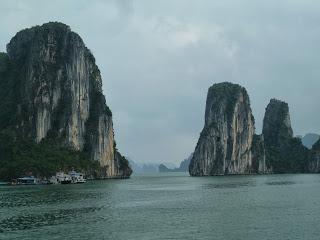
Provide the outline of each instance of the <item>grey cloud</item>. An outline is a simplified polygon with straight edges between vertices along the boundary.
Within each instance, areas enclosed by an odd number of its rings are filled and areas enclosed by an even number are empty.
[[[295,134],[303,134],[307,132],[320,132],[320,115],[318,109],[320,79],[318,45],[320,38],[320,3],[316,1],[261,1],[241,0],[211,1],[173,0],[151,1],[144,0],[81,1],[77,0],[61,1],[42,1],[38,0],[24,1],[2,0],[0,4],[0,50],[5,51],[5,45],[16,32],[24,28],[50,21],[61,21],[71,26],[73,30],[79,33],[94,54],[103,77],[104,91],[114,115],[115,132],[118,146],[123,153],[140,162],[172,162],[177,163],[186,157],[193,151],[203,123],[206,93],[209,86],[216,82],[229,81],[238,83],[246,87],[249,93],[256,121],[257,132],[260,132],[265,108],[270,98],[276,97],[289,102]]]

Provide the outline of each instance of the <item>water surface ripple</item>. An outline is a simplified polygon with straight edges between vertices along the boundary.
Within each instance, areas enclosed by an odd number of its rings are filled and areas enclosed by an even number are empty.
[[[184,174],[172,173],[144,176],[134,176],[130,179],[124,180],[93,181],[80,185],[32,186],[0,186],[0,239],[99,239],[232,239],[258,239],[262,240],[273,239],[319,239],[320,231],[318,225],[320,221],[320,175],[278,175],[256,176],[190,177]]]

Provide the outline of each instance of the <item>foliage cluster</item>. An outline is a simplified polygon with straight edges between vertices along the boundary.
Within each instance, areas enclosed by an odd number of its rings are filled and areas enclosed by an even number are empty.
[[[207,104],[212,99],[214,100],[213,105],[214,106],[221,106],[219,105],[223,104],[227,105],[225,110],[227,115],[227,117],[229,124],[232,120],[234,112],[235,105],[239,97],[239,95],[243,90],[247,96],[246,91],[243,87],[240,86],[240,85],[227,82],[222,82],[224,83],[219,83],[215,84],[209,88],[207,100]]]
[[[38,144],[31,140],[26,139],[16,138],[8,131],[4,131],[0,133],[0,179],[4,179],[8,180],[29,174],[32,174],[36,176],[48,177],[54,175],[56,172],[61,170],[66,172],[73,169],[87,173],[91,173],[99,168],[99,163],[96,161],[92,161],[86,153],[72,150],[62,147],[52,139],[45,139]]]
[[[268,167],[272,166],[273,172],[276,173],[302,173],[307,171],[307,164],[310,157],[310,153],[308,149],[302,145],[300,138],[292,138],[278,146],[270,145],[266,145],[266,163]]]

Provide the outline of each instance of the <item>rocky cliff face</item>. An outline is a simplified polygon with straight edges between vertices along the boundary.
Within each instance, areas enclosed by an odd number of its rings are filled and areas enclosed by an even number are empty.
[[[254,173],[264,174],[272,172],[272,169],[266,165],[266,154],[264,138],[262,134],[261,135],[257,135],[255,134],[253,138],[252,149],[252,169]]]
[[[263,126],[262,135],[263,133],[265,143],[269,145],[276,146],[280,145],[285,141],[289,139],[293,138],[293,131],[291,125],[289,110],[289,107],[287,103],[276,99],[271,99],[266,109],[265,116],[263,122]]]
[[[279,173],[283,173],[306,172],[306,167],[309,157],[309,152],[307,148],[302,145],[301,139],[293,137],[293,131],[291,125],[289,110],[288,104],[282,101],[274,99],[271,100],[266,109],[263,125],[262,135],[264,139],[265,163],[265,169],[268,169],[268,172]]]
[[[318,140],[313,146],[311,152],[311,156],[308,165],[308,171],[312,173],[320,173],[320,140]]]
[[[250,173],[252,169],[252,151],[251,151],[254,132],[255,131],[254,120],[251,109],[249,97],[245,89],[238,85],[225,82],[216,84],[209,88],[206,104],[205,121],[205,125],[202,131],[199,139],[192,159],[189,168],[190,175],[195,176],[217,175],[228,174],[243,174]]]
[[[100,172],[102,177],[123,177],[130,176],[131,169],[122,169],[122,156],[115,149],[112,118],[112,114],[106,103],[102,90],[102,82],[99,70],[91,53],[86,47],[79,35],[71,31],[69,26],[59,23],[48,23],[43,25],[24,30],[16,34],[7,46],[7,52],[9,59],[18,69],[16,76],[19,80],[16,87],[17,94],[16,99],[16,115],[15,128],[22,137],[34,139],[37,143],[48,137],[58,139],[60,144],[75,150],[89,152],[92,159],[98,161],[105,171]]]
[[[180,163],[179,170],[183,172],[188,172],[189,168],[190,162],[193,156],[193,153],[191,153],[189,157],[185,159]]]

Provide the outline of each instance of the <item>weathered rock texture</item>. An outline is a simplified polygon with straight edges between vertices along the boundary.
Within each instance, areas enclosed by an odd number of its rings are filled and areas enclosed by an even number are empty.
[[[320,172],[320,141],[312,148],[312,153],[302,144],[301,139],[293,137],[288,104],[279,100],[271,99],[266,109],[265,116],[263,122],[263,128],[261,136],[254,134],[254,119],[251,112],[249,97],[245,89],[238,85],[227,83],[218,83],[209,88],[206,105],[205,122],[205,126],[201,133],[192,159],[189,168],[190,175],[195,176],[201,176],[231,174],[245,174],[256,173],[260,174],[277,173],[289,173]]]
[[[254,132],[255,131],[254,120],[251,109],[249,97],[245,89],[238,85],[225,82],[216,84],[209,88],[206,102],[205,125],[202,131],[189,167],[189,171],[192,176],[223,175],[224,174],[246,174],[252,172],[252,151],[251,151]]]
[[[293,138],[293,131],[291,125],[289,110],[289,107],[287,103],[276,99],[271,99],[266,109],[266,110],[263,122],[263,126],[262,135],[263,133],[265,143],[269,145],[276,146],[280,145],[287,140]]]
[[[272,171],[272,169],[268,168],[268,166],[266,164],[266,155],[264,138],[262,134],[261,135],[257,135],[255,134],[253,138],[252,151],[252,169],[254,173],[264,174],[273,172]]]
[[[308,165],[308,171],[312,173],[320,173],[320,140],[318,140],[313,146],[311,152],[311,156]]]
[[[309,157],[309,152],[307,148],[302,145],[301,139],[293,137],[293,131],[291,125],[289,110],[288,104],[282,101],[274,99],[271,100],[266,109],[263,125],[262,135],[264,144],[265,157],[265,165],[263,166],[268,172],[279,173],[285,173],[306,172],[306,167]]]
[[[123,169],[121,165],[121,155],[115,151],[112,114],[106,103],[102,90],[102,82],[99,70],[91,53],[86,47],[79,35],[71,31],[69,26],[59,23],[48,23],[43,25],[23,30],[16,34],[7,46],[7,53],[11,62],[15,64],[19,70],[19,81],[17,101],[17,117],[16,128],[23,137],[33,138],[37,143],[47,137],[58,139],[61,144],[75,150],[89,152],[93,160],[99,161],[104,170],[101,174],[102,177],[128,177],[131,173],[131,169]]]

